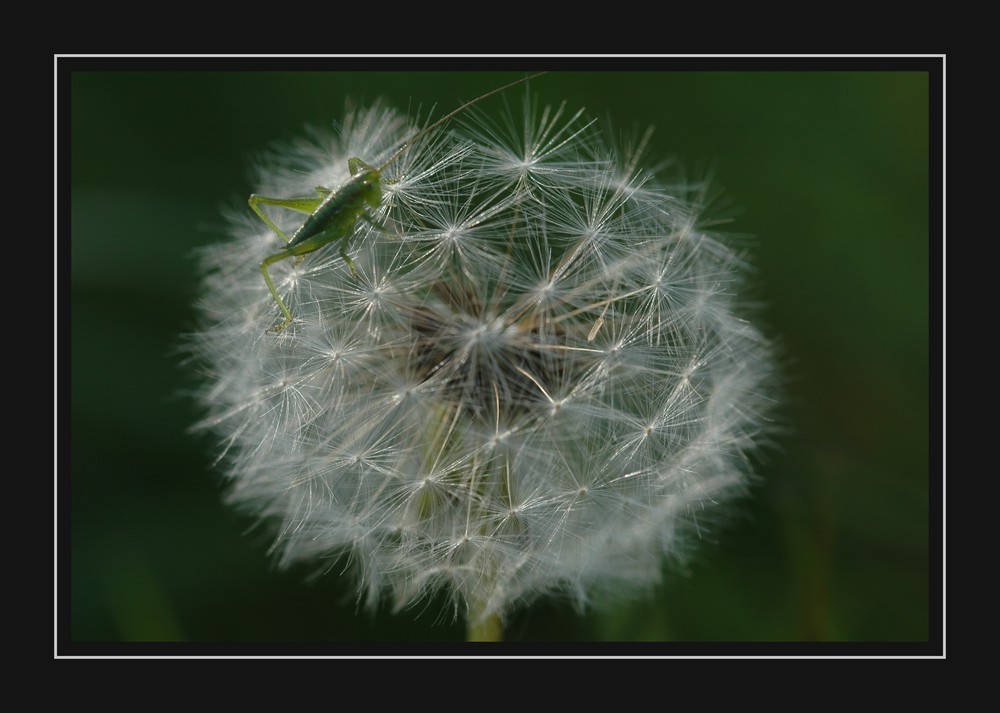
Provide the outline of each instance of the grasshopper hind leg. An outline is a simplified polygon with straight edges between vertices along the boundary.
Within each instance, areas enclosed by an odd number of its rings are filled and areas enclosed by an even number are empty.
[[[267,270],[268,266],[292,256],[292,253],[286,251],[272,255],[264,259],[261,264],[261,270],[265,281],[271,294],[281,309],[285,317],[284,321],[279,325],[268,330],[268,332],[276,334],[284,330],[293,320],[292,314],[281,298]]]
[[[290,243],[292,238],[278,228],[262,209],[260,205],[269,205],[307,214],[313,214],[319,207],[330,192],[328,188],[316,187],[317,197],[303,197],[283,199],[273,198],[252,194],[248,200],[248,205],[257,216],[277,235],[286,243]]]
[[[293,239],[277,227],[260,206],[265,205],[277,207],[311,215],[315,212],[330,193],[329,189],[320,186],[316,188],[317,196],[301,197],[283,199],[277,198],[271,198],[254,194],[248,199],[249,206],[258,217],[278,236],[287,244]],[[292,322],[293,318],[290,311],[281,298],[267,270],[268,266],[294,255],[292,252],[285,251],[266,257],[261,264],[261,270],[266,283],[271,294],[281,309],[285,317],[282,323],[268,330],[272,333],[280,333]],[[304,254],[298,254],[296,264],[303,260]]]

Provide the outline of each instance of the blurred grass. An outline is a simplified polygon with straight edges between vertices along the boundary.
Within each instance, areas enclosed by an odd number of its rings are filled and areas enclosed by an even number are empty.
[[[759,467],[760,482],[726,527],[711,530],[686,570],[671,569],[654,597],[579,616],[556,601],[545,601],[516,617],[507,634],[520,640],[751,641],[926,641],[931,634],[929,514],[930,467],[930,347],[930,257],[939,247],[928,242],[928,75],[924,72],[571,72],[534,79],[531,89],[546,101],[581,106],[625,131],[654,124],[653,159],[674,155],[690,166],[709,161],[726,196],[743,210],[730,228],[751,236],[765,323],[783,346],[788,388],[780,416],[786,432]],[[72,448],[59,488],[69,488],[68,584],[62,589],[71,617],[59,626],[75,642],[168,641],[460,641],[463,627],[440,618],[437,602],[417,612],[358,614],[347,586],[334,574],[305,584],[303,572],[273,572],[266,555],[269,535],[221,504],[221,482],[211,469],[213,446],[186,433],[198,415],[182,394],[195,378],[177,356],[180,335],[191,326],[198,283],[191,251],[223,236],[222,207],[241,205],[253,188],[247,180],[249,160],[275,140],[297,137],[305,125],[326,126],[342,115],[346,96],[369,101],[383,95],[403,109],[437,105],[437,114],[519,75],[509,73],[179,72],[77,71],[70,78],[70,131],[71,227],[71,272],[70,433]],[[522,95],[516,91],[481,107],[492,112]]]

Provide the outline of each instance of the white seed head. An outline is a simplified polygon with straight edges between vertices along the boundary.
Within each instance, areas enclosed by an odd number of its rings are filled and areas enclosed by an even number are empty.
[[[482,118],[433,131],[383,171],[381,205],[370,216],[381,229],[358,219],[348,244],[356,276],[339,255],[339,240],[303,257],[272,264],[269,273],[295,320],[280,335],[267,332],[283,318],[261,275],[259,264],[284,244],[247,210],[233,217],[232,240],[205,250],[200,328],[190,346],[207,376],[200,398],[208,414],[200,426],[219,435],[231,502],[277,526],[276,553],[282,565],[304,562],[323,569],[338,561],[357,575],[360,595],[373,604],[387,594],[401,607],[443,587],[461,609],[501,615],[543,593],[565,592],[582,606],[599,593],[621,593],[657,582],[664,557],[677,556],[705,513],[745,488],[750,473],[746,457],[765,434],[773,381],[772,349],[745,317],[739,295],[743,258],[702,227],[697,187],[671,186],[669,193],[602,142],[597,128],[576,114],[526,104],[524,120],[496,124]],[[377,167],[416,130],[401,115],[379,106],[349,112],[339,136],[275,151],[262,171],[256,193],[273,197],[314,196],[316,185],[334,189],[348,179],[351,156]],[[275,223],[291,234],[305,215],[271,210]]]

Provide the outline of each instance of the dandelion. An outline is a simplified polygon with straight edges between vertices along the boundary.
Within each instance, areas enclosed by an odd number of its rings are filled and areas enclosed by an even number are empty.
[[[491,121],[483,115],[432,132],[402,155],[382,176],[382,199],[370,222],[358,221],[348,247],[354,270],[332,245],[271,267],[272,279],[294,319],[280,334],[268,332],[283,316],[261,277],[260,262],[281,247],[274,234],[245,209],[232,215],[232,240],[205,250],[200,329],[191,337],[191,349],[207,377],[199,397],[208,414],[199,426],[218,434],[231,503],[275,525],[277,562],[352,572],[363,602],[372,606],[387,597],[399,609],[443,589],[470,624],[470,637],[495,637],[502,617],[543,594],[563,594],[580,607],[657,583],[664,558],[682,556],[704,513],[745,490],[750,475],[747,457],[766,433],[773,356],[766,338],[744,318],[740,290],[744,258],[704,227],[699,185],[662,186],[638,167],[638,156],[622,156],[605,143],[596,124],[564,108],[542,108],[526,98],[522,120]],[[380,104],[349,111],[337,137],[322,136],[272,152],[258,178],[259,193],[275,196],[313,195],[316,186],[336,187],[348,179],[348,159],[356,156],[378,166],[418,129],[406,117]],[[277,224],[291,233],[303,216],[273,211]]]

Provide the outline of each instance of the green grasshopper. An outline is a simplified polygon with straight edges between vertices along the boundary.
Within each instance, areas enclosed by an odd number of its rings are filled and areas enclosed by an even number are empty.
[[[488,92],[462,105],[409,138],[380,167],[374,168],[357,157],[348,159],[350,178],[342,185],[334,190],[317,186],[315,196],[288,198],[269,198],[255,194],[251,195],[248,202],[251,209],[268,227],[286,243],[283,250],[267,257],[261,263],[261,270],[268,288],[285,317],[284,322],[268,331],[275,333],[283,331],[293,320],[292,314],[281,298],[268,272],[268,266],[294,256],[303,256],[339,239],[339,253],[356,278],[357,274],[354,264],[347,251],[358,218],[381,230],[385,229],[371,216],[370,209],[377,209],[382,201],[381,173],[426,134],[480,101],[544,73],[540,72],[523,78]],[[306,220],[290,237],[278,228],[262,209],[260,205],[268,205],[308,214]]]

